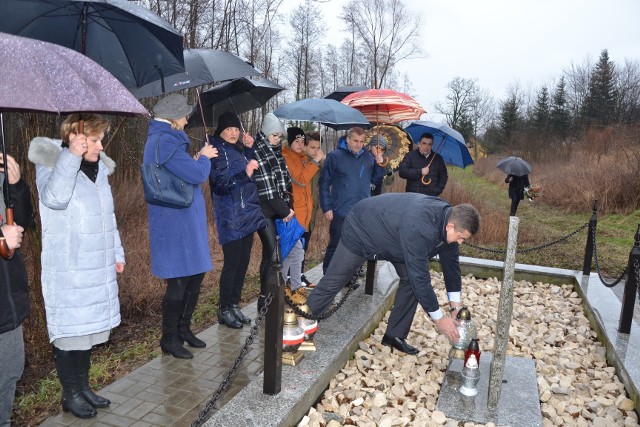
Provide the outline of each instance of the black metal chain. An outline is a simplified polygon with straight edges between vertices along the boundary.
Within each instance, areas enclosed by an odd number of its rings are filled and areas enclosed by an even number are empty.
[[[597,248],[596,233],[596,228],[595,223],[591,230],[592,234],[593,246],[593,252],[596,270],[600,280],[605,286],[610,288],[615,286],[622,281],[622,280],[627,273],[627,269],[625,268],[621,275],[613,282],[611,283],[606,282],[601,273],[601,270],[599,264],[599,260]]]
[[[259,314],[253,326],[252,326],[250,335],[246,339],[244,344],[237,356],[233,365],[227,373],[220,385],[199,415],[197,419],[191,424],[191,427],[199,427],[208,418],[208,414],[228,387],[236,373],[238,368],[244,357],[248,352],[255,339],[259,332],[261,326],[268,311],[269,306],[273,300],[273,293],[269,293],[266,297],[264,306],[260,307]]]
[[[327,312],[321,315],[314,315],[310,313],[307,313],[301,310],[298,305],[294,302],[285,294],[285,301],[296,315],[307,319],[319,321],[325,319],[329,317],[335,313],[344,303],[355,288],[353,286],[349,286],[347,291],[340,301],[336,304]]]
[[[589,223],[585,223],[578,228],[572,232],[560,238],[553,241],[529,248],[522,249],[518,249],[515,251],[519,254],[527,254],[538,250],[547,248],[554,245],[565,241],[572,237],[581,231],[588,227]],[[478,246],[466,241],[465,240],[464,244],[476,249],[493,253],[500,254],[505,254],[507,250],[500,250]]]

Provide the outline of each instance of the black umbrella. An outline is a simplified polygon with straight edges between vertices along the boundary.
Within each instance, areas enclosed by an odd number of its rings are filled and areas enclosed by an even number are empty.
[[[12,110],[60,113],[77,112],[97,112],[113,114],[149,114],[146,110],[114,76],[89,58],[64,47],[36,40],[0,33],[0,111],[0,136],[3,159],[7,158],[3,122],[3,112]],[[6,205],[6,223],[13,224],[13,209],[8,186],[1,182]],[[0,252],[4,257],[3,247],[0,247]]]
[[[243,113],[263,106],[270,99],[285,88],[272,81],[265,78],[255,78],[253,79],[241,78],[214,87],[201,93],[200,97],[203,109],[202,114],[194,113],[190,119],[190,124],[196,126],[202,126],[202,117],[204,117],[205,125],[210,126],[214,126],[217,122],[218,117],[226,111],[233,111],[237,114]]]
[[[160,78],[166,78],[174,74],[184,72],[183,45],[182,35],[167,22],[149,10],[135,3],[125,0],[1,0],[0,5],[0,32],[23,36],[61,45],[85,54],[110,72],[127,88],[139,87]]]
[[[342,101],[345,97],[353,93],[370,89],[365,86],[338,86],[335,91],[325,96],[324,98],[329,99],[333,99],[338,101]]]
[[[502,159],[497,162],[496,167],[501,170],[505,173],[517,176],[521,176],[528,175],[532,169],[529,163],[519,157],[511,156],[506,158]]]
[[[132,89],[132,93],[139,99],[159,95],[202,85],[222,82],[243,77],[261,75],[260,71],[256,69],[248,62],[231,53],[213,49],[184,49],[185,72],[154,81],[136,89]]]

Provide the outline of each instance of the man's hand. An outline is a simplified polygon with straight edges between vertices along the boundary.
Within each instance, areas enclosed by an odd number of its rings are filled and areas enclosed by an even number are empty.
[[[0,166],[0,172],[7,174],[9,184],[11,185],[15,184],[19,181],[20,177],[20,169],[18,164],[12,156],[8,155],[6,161],[3,157],[2,153],[0,153],[0,162],[3,166]]]
[[[329,210],[324,213],[325,220],[332,221],[333,219],[333,211],[331,210]]]
[[[242,142],[245,147],[250,148],[253,146],[254,142],[254,138],[250,135],[248,133],[244,133],[243,135]]]
[[[460,322],[450,317],[444,316],[443,317],[435,321],[436,325],[441,332],[453,343],[457,343],[460,339],[457,327],[460,323]]]
[[[247,164],[245,170],[247,175],[250,177],[253,175],[254,171],[258,169],[259,168],[259,164],[258,163],[255,159],[251,159]]]
[[[425,176],[429,173],[429,166],[425,166],[425,167],[421,169],[421,173],[424,177]]]

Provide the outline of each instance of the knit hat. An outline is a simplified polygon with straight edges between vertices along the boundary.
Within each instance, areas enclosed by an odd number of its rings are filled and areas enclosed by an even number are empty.
[[[383,149],[386,149],[388,144],[386,140],[382,135],[376,134],[371,139],[368,145],[371,147],[378,146],[379,146]]]
[[[283,123],[272,113],[265,114],[262,124],[261,131],[267,136],[274,134],[284,134],[285,130]]]
[[[156,117],[166,119],[178,119],[189,116],[193,111],[193,107],[187,103],[187,99],[182,94],[173,93],[164,97],[153,106],[153,112]]]
[[[237,128],[242,129],[241,125],[240,120],[236,114],[232,112],[227,111],[219,116],[218,121],[217,127],[214,135],[220,135],[226,128],[233,127]]]
[[[289,144],[291,144],[296,138],[301,137],[304,139],[306,138],[304,131],[301,128],[297,127],[289,127],[287,130],[287,139]]]

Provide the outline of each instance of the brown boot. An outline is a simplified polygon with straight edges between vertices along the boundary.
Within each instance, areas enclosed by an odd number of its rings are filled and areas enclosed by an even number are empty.
[[[294,304],[299,305],[305,305],[307,300],[307,296],[306,289],[302,287],[292,292],[288,286],[285,286],[285,296],[289,298]]]

